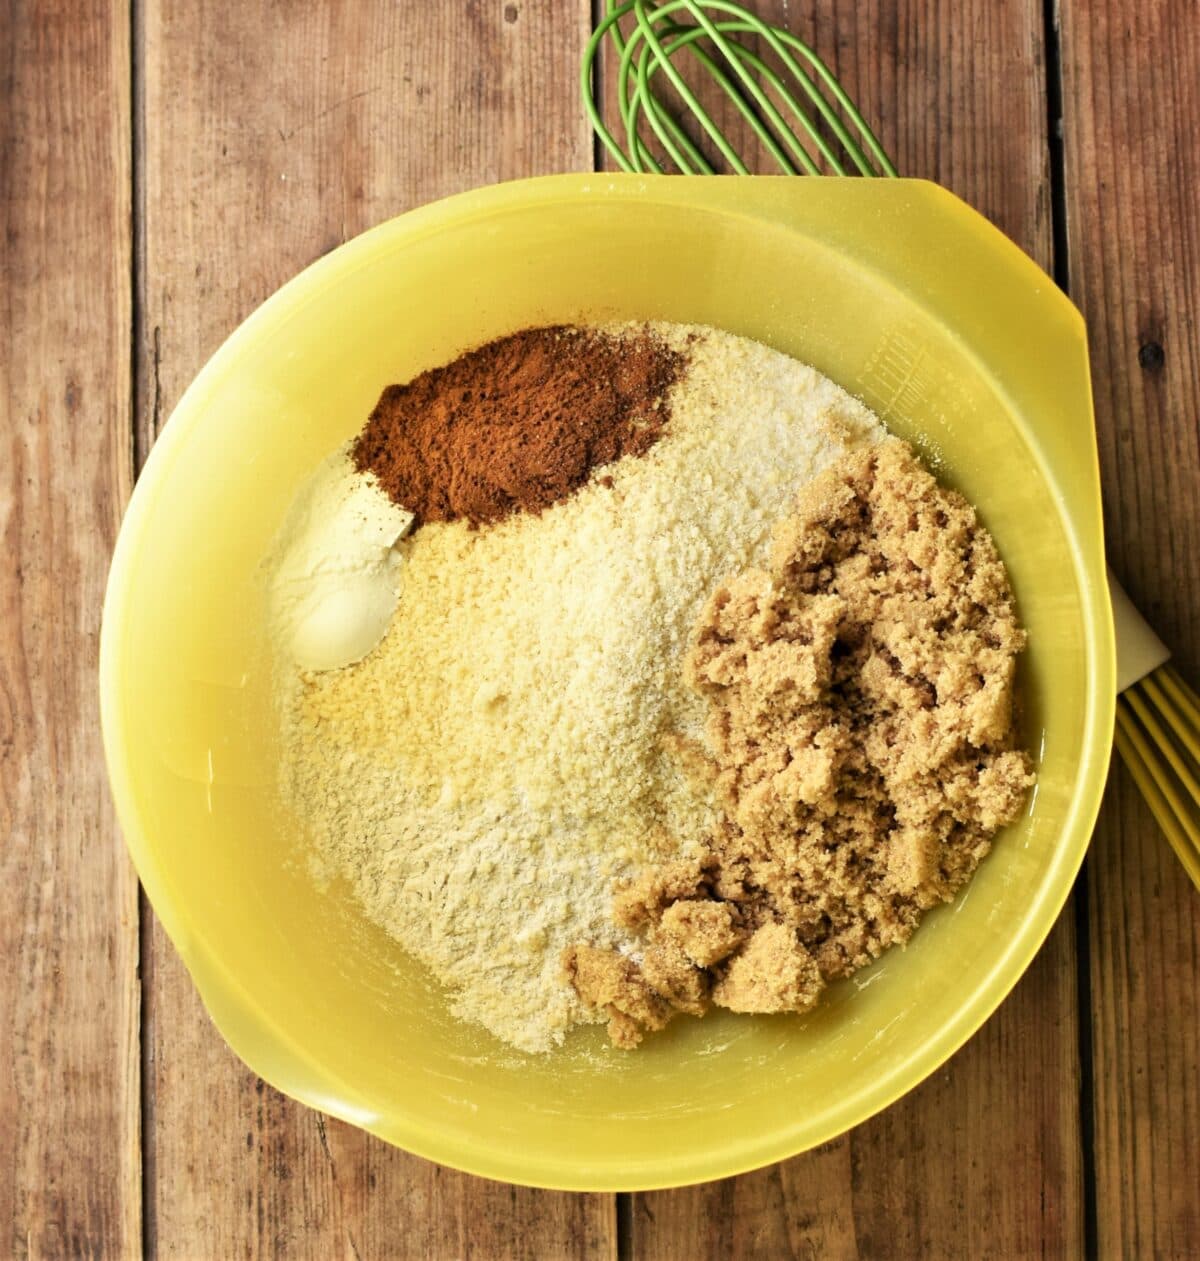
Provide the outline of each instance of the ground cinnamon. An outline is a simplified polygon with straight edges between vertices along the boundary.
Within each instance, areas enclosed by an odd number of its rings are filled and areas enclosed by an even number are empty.
[[[596,467],[650,450],[670,417],[666,393],[683,368],[683,357],[647,329],[615,334],[569,326],[529,328],[472,350],[447,365],[419,375],[406,385],[388,385],[353,447],[351,456],[360,471],[372,471],[391,498],[415,514],[416,524],[463,519],[478,527],[519,512],[537,513],[572,494]]]

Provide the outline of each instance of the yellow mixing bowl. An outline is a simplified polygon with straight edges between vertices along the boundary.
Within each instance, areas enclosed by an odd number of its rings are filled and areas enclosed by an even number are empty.
[[[183,397],[140,478],[115,553],[103,623],[100,676],[105,741],[118,813],[145,889],[224,1036],[251,1068],[288,1094],[426,1157],[497,1179],[572,1189],[651,1188],[719,1177],[777,1160],[829,1139],[887,1105],[942,1063],[1005,997],[1051,928],[1084,854],[1105,779],[1114,709],[1114,667],[1084,330],[1078,313],[1032,262],[969,208],[932,184],[906,181],[570,176],[488,187],[399,217],[334,251],[281,290],[231,336]],[[706,323],[762,341],[812,364],[867,402],[978,506],[1008,562],[1031,641],[1024,667],[1027,731],[1041,771],[1026,817],[1003,835],[963,897],[929,916],[911,944],[839,986],[807,1017],[682,1019],[633,1055],[607,1050],[601,1029],[584,1030],[559,1054],[525,1057],[451,1018],[435,986],[336,887],[320,888],[309,875],[302,830],[289,825],[273,799],[276,735],[269,690],[261,561],[299,483],[323,457],[360,427],[382,389],[483,341],[531,324],[617,317]]]

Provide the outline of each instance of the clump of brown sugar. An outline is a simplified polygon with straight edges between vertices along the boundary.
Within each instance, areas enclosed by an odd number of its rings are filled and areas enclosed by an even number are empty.
[[[519,511],[537,514],[581,488],[594,468],[646,453],[660,437],[668,418],[667,392],[683,370],[684,357],[648,328],[613,333],[571,325],[527,329],[488,343],[408,382],[387,386],[353,446],[352,458],[359,471],[373,473],[390,498],[414,514],[417,524],[464,519],[475,526],[493,523]]]
[[[564,963],[580,997],[608,1013],[613,1043],[632,1047],[680,1010],[700,1015],[709,1003],[744,1012],[802,1011],[814,1005],[827,981],[848,975],[911,935],[924,911],[955,896],[987,852],[994,831],[1018,816],[1033,780],[1030,760],[1015,744],[1013,693],[1015,663],[1026,639],[1016,620],[1008,577],[992,540],[964,498],[939,486],[906,444],[893,439],[844,457],[804,487],[791,514],[777,524],[767,569],[748,569],[717,589],[698,621],[685,666],[687,682],[710,700],[705,749],[689,746],[682,761],[716,793],[725,821],[698,858],[649,868],[615,900],[614,919],[646,942],[642,961],[583,946],[566,952]]]

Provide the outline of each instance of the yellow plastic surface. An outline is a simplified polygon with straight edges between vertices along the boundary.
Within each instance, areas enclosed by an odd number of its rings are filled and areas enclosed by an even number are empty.
[[[1167,662],[1170,657],[1170,652],[1134,605],[1110,569],[1108,577],[1116,640],[1117,664],[1117,692],[1123,692]]]
[[[1114,667],[1084,329],[1079,314],[1035,265],[968,207],[934,185],[913,181],[578,176],[544,178],[480,190],[410,213],[361,236],[310,267],[235,331],[188,390],[154,449],[128,511],[112,569],[100,648],[103,724],[114,794],[130,849],[152,902],[223,1034],[254,1070],[291,1095],[432,1159],[503,1180],[577,1189],[654,1187],[714,1178],[773,1161],[829,1139],[885,1106],[946,1060],[1007,994],[1051,928],[1082,859],[1101,796],[1113,727]],[[1024,666],[1027,734],[1041,774],[1026,817],[1007,831],[959,901],[931,915],[911,944],[841,985],[808,1017],[682,1019],[634,1055],[607,1050],[601,1029],[582,1030],[559,1055],[527,1058],[451,1018],[431,981],[361,915],[340,887],[318,888],[307,873],[304,830],[273,804],[274,729],[268,686],[261,559],[302,477],[362,424],[382,388],[484,341],[532,323],[617,317],[703,322],[763,341],[811,363],[867,401],[978,506],[1008,562],[1031,643]]]

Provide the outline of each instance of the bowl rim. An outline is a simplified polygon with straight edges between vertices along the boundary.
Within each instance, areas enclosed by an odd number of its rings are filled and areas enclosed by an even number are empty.
[[[409,1152],[468,1173],[538,1188],[599,1192],[662,1189],[736,1175],[791,1157],[836,1137],[891,1105],[945,1063],[985,1022],[1010,992],[1042,946],[1070,893],[1099,810],[1111,749],[1116,697],[1112,618],[1107,593],[1091,581],[1073,529],[1066,529],[1076,559],[1090,687],[1084,722],[1083,756],[1053,862],[1022,924],[953,1018],[896,1068],[831,1112],[823,1131],[803,1137],[795,1135],[799,1122],[784,1123],[766,1135],[692,1159],[687,1153],[617,1166],[581,1161],[564,1170],[560,1162],[473,1145],[359,1104],[359,1094],[258,1009],[233,970],[201,935],[190,931],[167,889],[139,810],[126,757],[126,726],[119,701],[121,628],[131,614],[129,598],[138,545],[157,505],[161,485],[204,415],[206,400],[252,341],[266,334],[321,287],[370,262],[373,253],[503,212],[597,198],[706,209],[743,217],[747,211],[726,196],[705,197],[714,184],[765,180],[796,191],[814,182],[846,188],[845,195],[908,196],[944,214],[969,217],[1031,282],[1047,288],[1046,274],[1001,232],[941,186],[919,180],[853,181],[816,177],[717,177],[689,180],[660,176],[586,174],[547,176],[486,186],[421,206],[370,229],[323,256],[286,283],[231,332],[184,392],[158,437],[135,484],[115,546],[103,607],[99,660],[100,714],[110,787],[126,844],[151,905],[180,956],[220,1034],[247,1066],[279,1090],[305,1104],[358,1126]],[[1061,291],[1049,285],[1081,343],[1086,365],[1086,335],[1080,314]],[[1093,426],[1091,452],[1098,504],[1098,460]],[[1103,575],[1103,540],[1097,539],[1098,563]],[[1064,525],[1072,524],[1072,512],[1063,506]],[[782,219],[753,216],[783,227]]]

